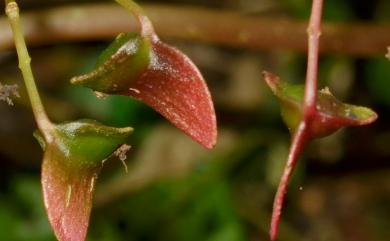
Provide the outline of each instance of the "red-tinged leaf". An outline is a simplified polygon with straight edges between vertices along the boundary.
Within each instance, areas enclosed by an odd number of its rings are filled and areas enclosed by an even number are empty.
[[[132,128],[116,128],[102,125],[96,121],[90,120],[83,120],[57,125],[53,125],[53,129],[50,134],[51,135],[50,142],[46,143],[44,139],[38,132],[34,133],[39,142],[45,151],[42,168],[42,182],[44,201],[50,222],[59,241],[84,241],[86,236],[92,204],[92,198],[95,182],[102,165],[103,161],[115,153],[119,146],[124,143],[126,139],[132,132]],[[119,148],[119,155],[123,155],[123,148]]]
[[[105,94],[117,94],[133,97],[149,105],[161,114],[177,127],[201,144],[207,148],[211,148],[215,145],[217,135],[216,118],[211,96],[205,81],[199,71],[189,58],[178,50],[161,42],[156,36],[152,39],[133,34],[120,34],[117,38],[103,53],[99,59],[95,70],[87,74],[72,78],[71,82],[78,85],[82,85]]]
[[[175,125],[201,144],[207,148],[211,148],[215,145],[217,133],[215,112],[210,94],[206,84],[202,76],[195,66],[186,56],[176,49],[169,46],[157,40],[153,45],[153,54],[151,57],[151,63],[146,71],[136,80],[131,84],[129,89],[122,93],[136,98],[144,102],[149,105],[160,113]]]
[[[45,152],[42,168],[42,183],[45,206],[48,214],[49,220],[59,241],[84,241],[87,233],[92,203],[92,196],[94,185],[99,169],[98,167],[75,170],[66,165],[66,157],[63,152],[59,151],[56,146],[49,145]]]
[[[317,110],[315,118],[312,124],[311,131],[313,138],[316,138],[326,136],[334,132],[343,127],[348,126],[359,126],[371,124],[373,122],[379,117],[374,111],[370,109],[365,107],[342,103],[330,92],[328,88],[319,91],[317,103]]]
[[[192,61],[180,51],[161,42],[155,32],[152,23],[144,13],[141,7],[131,0],[115,0],[136,17],[140,26],[140,34],[120,34],[116,39],[102,54],[97,63],[96,69],[88,74],[72,78],[71,82],[78,85],[82,85],[104,94],[119,94],[133,97],[144,102],[153,108],[196,141],[205,147],[210,149],[215,145],[217,136],[216,118],[211,96],[202,75]]]

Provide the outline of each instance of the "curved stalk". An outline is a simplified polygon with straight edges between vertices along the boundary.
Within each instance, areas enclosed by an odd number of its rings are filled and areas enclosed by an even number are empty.
[[[17,3],[13,0],[6,0],[6,13],[9,19],[13,33],[16,48],[19,61],[19,67],[22,73],[24,81],[38,127],[45,137],[46,140],[49,141],[51,137],[50,133],[52,128],[52,124],[48,118],[38,92],[35,82],[30,63],[31,59],[28,52],[24,38],[19,15],[19,9]]]
[[[277,236],[281,213],[284,200],[288,185],[293,171],[297,163],[299,157],[307,140],[307,127],[305,123],[301,122],[294,135],[292,141],[287,162],[284,169],[283,174],[279,183],[278,189],[274,199],[273,208],[270,231],[270,238],[272,241],[276,239]]]
[[[132,0],[115,0],[115,1],[136,16],[137,20],[138,21],[140,25],[141,35],[146,37],[150,37],[153,41],[158,40],[158,39],[157,35],[156,35],[152,24],[150,20],[145,14],[142,8]]]

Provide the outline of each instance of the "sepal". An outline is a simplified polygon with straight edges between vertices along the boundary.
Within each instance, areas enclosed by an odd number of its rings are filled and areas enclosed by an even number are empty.
[[[117,128],[105,126],[95,121],[89,120],[79,121],[56,125],[53,127],[51,142],[45,143],[38,131],[35,135],[45,150],[42,167],[42,174],[41,181],[43,189],[44,203],[48,214],[49,220],[59,241],[84,241],[86,236],[92,204],[93,191],[97,177],[102,167],[104,160],[112,155],[119,146],[125,142],[127,138],[132,132],[132,128]]]
[[[308,129],[308,137],[312,139],[327,136],[333,133],[343,127],[350,126],[358,126],[370,124],[376,120],[378,116],[374,111],[368,108],[349,104],[342,103],[332,94],[328,88],[324,88],[318,92],[316,111]],[[304,85],[292,85],[282,81],[278,76],[268,72],[264,72],[263,76],[272,91],[277,97],[280,103],[281,107],[282,118],[292,134],[294,134],[303,117],[303,109]]]

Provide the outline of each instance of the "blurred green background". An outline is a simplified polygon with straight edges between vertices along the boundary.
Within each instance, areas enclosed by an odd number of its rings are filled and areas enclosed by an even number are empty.
[[[216,106],[219,128],[218,146],[213,151],[207,151],[170,125],[167,121],[142,103],[123,97],[96,98],[90,90],[68,85],[70,77],[88,71],[108,42],[67,43],[31,48],[33,69],[47,109],[53,120],[62,121],[80,118],[94,118],[106,124],[118,126],[134,126],[135,132],[128,142],[133,147],[126,161],[130,170],[126,174],[120,161],[112,160],[107,163],[98,182],[88,239],[94,241],[257,241],[268,240],[268,229],[274,195],[288,151],[289,133],[281,121],[277,102],[263,82],[260,73],[266,69],[274,72],[291,82],[303,82],[306,62],[305,54],[292,51],[253,51],[166,39],[170,43],[187,53],[199,67],[207,80]],[[287,196],[280,231],[280,241],[390,241],[390,62],[384,58],[384,53],[375,57],[359,58],[342,55],[322,55],[320,63],[320,86],[329,86],[337,97],[344,101],[371,107],[379,113],[380,119],[371,126],[345,129],[327,138],[314,142],[308,147],[295,172]],[[13,108],[0,102],[0,241],[46,241],[55,240],[45,215],[40,186],[40,167],[42,152],[31,134],[35,126],[17,66],[16,54],[12,51],[0,51],[0,82],[5,83],[19,83],[22,98],[16,99]],[[255,15],[282,16],[304,20],[309,16],[311,0],[171,0],[154,2],[227,9]],[[390,2],[386,0],[365,1],[361,0],[326,0],[324,12],[325,21],[334,22],[360,21],[365,22],[388,22],[390,18]],[[19,1],[23,11],[54,6],[97,1],[55,0]]]

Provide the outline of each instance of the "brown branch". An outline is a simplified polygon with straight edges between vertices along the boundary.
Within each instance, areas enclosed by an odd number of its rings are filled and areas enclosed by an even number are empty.
[[[240,13],[222,10],[212,10],[194,7],[151,5],[145,5],[145,10],[153,22],[158,33],[163,37],[208,43],[238,48],[243,48],[256,50],[283,49],[291,49],[301,51],[305,51],[307,47],[306,30],[306,23],[287,19],[279,19],[240,15]],[[133,18],[124,9],[112,4],[101,4],[97,5],[82,5],[62,7],[27,14],[23,16],[26,35],[29,44],[40,45],[62,42],[95,40],[112,38],[120,32],[130,31],[136,29],[136,24]],[[323,25],[323,35],[321,47],[322,52],[339,53],[361,56],[380,55],[390,42],[390,24],[370,23],[363,23],[333,24],[329,23]],[[11,32],[5,18],[0,18],[0,49],[10,49],[13,45]]]

